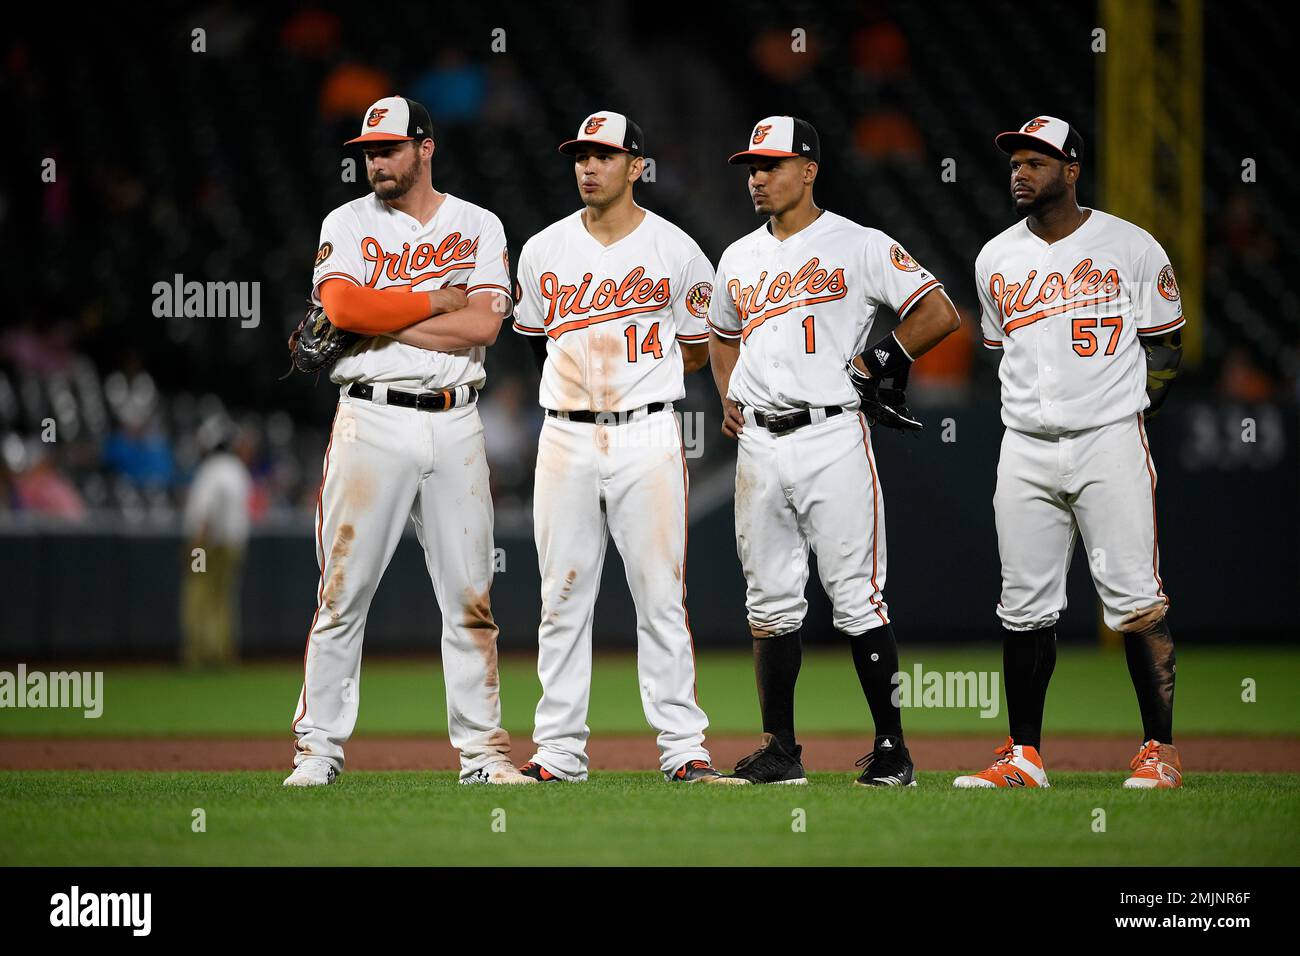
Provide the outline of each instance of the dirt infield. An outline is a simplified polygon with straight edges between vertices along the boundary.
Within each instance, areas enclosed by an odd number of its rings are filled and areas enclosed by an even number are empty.
[[[42,739],[0,738],[0,770],[282,770],[291,763],[292,743],[290,739],[203,739],[199,738],[113,739]],[[1257,738],[1189,735],[1177,741],[1187,771],[1300,772],[1300,738]],[[348,743],[348,770],[449,770],[458,768],[456,753],[445,738],[359,737]],[[1139,743],[1130,737],[1092,736],[1055,738],[1043,750],[1050,770],[1125,770]],[[974,770],[988,765],[997,741],[983,738],[919,736],[907,740],[916,764],[921,770]],[[657,749],[652,734],[594,737],[589,745],[592,770],[652,770],[658,766]],[[805,766],[812,771],[847,771],[870,745],[866,737],[821,735],[802,738]],[[717,766],[728,768],[757,745],[754,737],[717,736],[707,741]],[[528,740],[516,740],[514,753],[520,763],[532,753]]]

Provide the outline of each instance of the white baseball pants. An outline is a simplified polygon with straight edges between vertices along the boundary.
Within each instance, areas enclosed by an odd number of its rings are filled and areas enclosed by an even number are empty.
[[[641,414],[621,424],[578,423],[547,417],[540,437],[535,479],[534,516],[541,582],[541,618],[538,637],[538,670],[543,692],[535,714],[536,761],[561,778],[576,782],[588,777],[587,718],[591,678],[593,615],[609,533],[622,556],[637,618],[638,672],[643,711],[649,724],[658,731],[661,771],[672,772],[691,759],[710,760],[703,743],[707,717],[696,701],[693,645],[684,604],[688,477],[677,416],[669,409],[649,415]]]
[[[343,769],[343,747],[355,728],[360,696],[359,681],[366,617],[374,594],[410,517],[414,522],[442,618],[441,654],[446,688],[450,742],[460,751],[462,779],[483,767],[507,758],[511,742],[501,726],[495,626],[489,596],[493,574],[493,512],[481,421],[474,405],[434,413],[354,399],[342,395],[325,457],[316,521],[317,555],[321,570],[316,609],[304,656],[304,681],[293,723],[297,738],[295,766],[307,757],[323,757]]]
[[[997,615],[1009,630],[1034,630],[1054,625],[1067,604],[1066,579],[1077,534],[1082,536],[1107,626],[1118,630],[1124,617],[1132,612],[1169,604],[1160,578],[1155,507],[1156,476],[1140,414],[1109,425],[1054,436],[1023,433],[1010,428],[1005,430],[999,460],[994,504],[1002,571],[1002,590]]]
[[[737,456],[735,506],[737,549],[747,582],[746,604],[750,628],[755,637],[777,636],[800,628],[806,615],[809,548],[817,555],[821,583],[834,608],[833,625],[843,632],[855,635],[888,623],[888,609],[883,597],[887,568],[884,507],[867,425],[860,413],[850,412],[827,418],[821,409],[814,410],[815,423],[779,436],[756,424],[752,409],[746,408]]]

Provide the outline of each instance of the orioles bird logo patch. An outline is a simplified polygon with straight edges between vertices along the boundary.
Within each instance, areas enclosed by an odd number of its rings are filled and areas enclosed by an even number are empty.
[[[1181,297],[1171,265],[1166,264],[1158,275],[1157,282],[1158,291],[1166,300],[1176,301]]]
[[[371,110],[365,125],[372,128],[378,126],[388,112],[388,108],[375,108]]]
[[[713,288],[711,283],[707,281],[702,281],[697,283],[688,290],[685,297],[685,304],[692,315],[702,319],[708,316]]]
[[[591,116],[588,120],[584,127],[584,133],[587,135],[593,135],[597,133],[607,120],[607,117],[601,116]]]
[[[772,128],[772,124],[762,125],[761,124],[755,127],[752,139],[752,145],[757,145],[763,142]]]
[[[319,248],[315,258],[314,267],[319,267],[331,255],[333,250],[332,243],[326,241]]]
[[[896,268],[906,272],[914,272],[920,270],[920,265],[898,244],[896,243],[891,246],[889,253],[891,261]]]
[[[1032,120],[1024,126],[1023,132],[1028,133],[1032,133],[1037,131],[1049,123],[1049,120],[1039,117]]]

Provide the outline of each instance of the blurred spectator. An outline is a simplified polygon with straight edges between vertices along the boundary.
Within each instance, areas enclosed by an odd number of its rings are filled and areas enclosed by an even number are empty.
[[[439,53],[434,67],[415,80],[408,95],[427,107],[434,122],[450,124],[471,122],[479,119],[483,110],[487,83],[487,74],[482,64],[470,61],[461,51],[448,48]]]
[[[819,58],[818,49],[812,37],[805,37],[806,49],[798,52],[794,49],[795,39],[789,29],[769,29],[758,35],[751,46],[751,55],[756,68],[769,79],[777,83],[790,84],[803,77],[816,66]]]
[[[327,77],[322,86],[320,98],[320,111],[323,119],[359,121],[367,108],[377,100],[394,93],[391,78],[384,72],[361,63],[347,62],[336,67]]]
[[[1218,387],[1220,394],[1226,398],[1244,402],[1266,402],[1272,400],[1276,391],[1276,384],[1272,377],[1255,363],[1245,348],[1238,346],[1230,350],[1222,366]]]
[[[133,484],[142,488],[166,488],[171,482],[173,475],[173,460],[169,441],[156,419],[144,418],[133,418],[124,422],[106,441],[102,456],[103,464],[112,471],[126,478]]]
[[[904,79],[910,74],[910,56],[908,44],[905,36],[896,23],[886,19],[881,19],[857,29],[852,38],[852,51],[854,67],[858,72],[878,81],[896,81]]]
[[[48,328],[41,329],[35,320],[27,319],[17,326],[6,331],[0,339],[0,357],[9,361],[16,369],[40,375],[62,374],[66,372],[73,355],[71,344],[74,332],[67,323],[57,323]]]
[[[340,18],[334,12],[307,5],[293,14],[285,21],[280,34],[280,44],[286,51],[308,59],[327,59],[335,52],[339,45],[342,29]]]
[[[961,323],[956,331],[946,337],[936,346],[915,362],[910,378],[910,385],[916,388],[917,404],[965,400],[969,388],[975,349],[983,347],[975,331],[978,320],[957,304]]]
[[[517,502],[530,498],[532,461],[537,439],[537,427],[530,414],[533,407],[530,403],[525,410],[525,390],[521,376],[507,374],[497,378],[479,405],[479,413],[483,423],[485,448],[489,464],[494,498],[510,498]]]
[[[239,593],[250,524],[249,501],[252,489],[248,466],[255,452],[255,437],[245,428],[231,439],[229,424],[211,419],[201,427],[200,443],[212,451],[198,467],[185,504],[181,526],[187,543],[182,573],[181,620],[184,643],[182,658],[187,667],[221,666],[236,663],[238,654]],[[202,549],[202,564],[195,568],[194,549]]]
[[[874,160],[886,160],[895,159],[917,161],[924,160],[925,146],[921,132],[907,113],[899,109],[884,108],[865,115],[857,122],[854,132],[854,146],[861,155]]]
[[[86,512],[85,504],[81,496],[71,481],[59,471],[48,450],[36,444],[28,453],[27,468],[17,471],[12,478],[14,504],[18,510],[74,522],[83,520]]]

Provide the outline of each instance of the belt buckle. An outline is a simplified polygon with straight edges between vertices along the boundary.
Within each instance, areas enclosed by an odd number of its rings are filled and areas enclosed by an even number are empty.
[[[783,434],[796,428],[794,420],[798,412],[784,414],[780,416],[766,415],[767,428],[771,434],[776,435]]]

